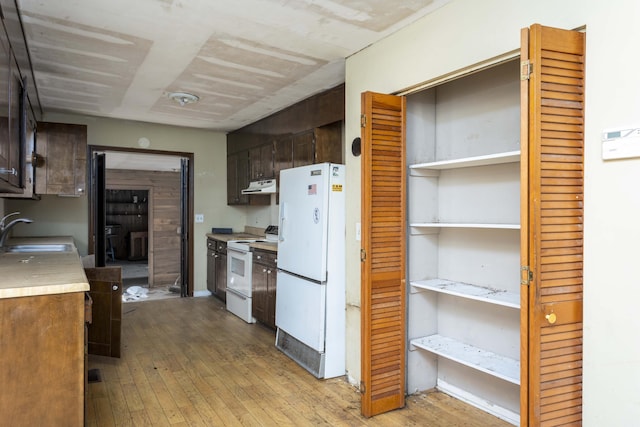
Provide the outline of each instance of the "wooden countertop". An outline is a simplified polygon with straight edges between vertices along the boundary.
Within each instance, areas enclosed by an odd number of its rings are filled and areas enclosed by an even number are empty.
[[[205,235],[209,238],[215,239],[221,241],[227,242],[231,240],[256,239],[265,239],[265,235],[258,235],[246,233],[217,234],[213,233],[208,233]],[[277,242],[254,242],[249,245],[252,248],[254,248],[276,252],[277,252]]]
[[[31,237],[13,238],[8,242],[7,246],[19,244],[52,244],[61,243],[73,245],[73,250],[69,252],[0,253],[0,274],[2,278],[0,282],[0,298],[9,298],[89,291],[89,285],[78,253],[74,243],[73,238],[65,236],[53,236],[51,237]]]

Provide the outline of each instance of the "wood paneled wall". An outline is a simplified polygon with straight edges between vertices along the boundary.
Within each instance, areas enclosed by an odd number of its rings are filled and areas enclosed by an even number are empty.
[[[148,218],[150,226],[148,239],[149,279],[150,286],[172,285],[180,275],[180,237],[178,230],[180,223],[180,174],[176,172],[142,171],[127,170],[107,170],[106,189],[149,189],[149,211]]]

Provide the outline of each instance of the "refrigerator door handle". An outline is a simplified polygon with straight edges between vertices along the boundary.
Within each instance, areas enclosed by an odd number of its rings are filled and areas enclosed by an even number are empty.
[[[286,202],[281,202],[280,204],[280,208],[279,229],[279,242],[283,242],[285,241],[284,232],[285,234],[286,208]]]

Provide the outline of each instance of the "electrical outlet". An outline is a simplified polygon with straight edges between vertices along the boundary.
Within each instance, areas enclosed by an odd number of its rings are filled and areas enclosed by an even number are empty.
[[[203,223],[204,221],[204,215],[202,214],[196,214],[195,217],[195,222],[198,223]]]

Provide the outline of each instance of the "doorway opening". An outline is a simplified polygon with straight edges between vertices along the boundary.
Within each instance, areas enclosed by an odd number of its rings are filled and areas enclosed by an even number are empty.
[[[179,296],[181,289],[173,284],[167,284],[163,286],[154,286],[154,280],[150,280],[149,273],[149,216],[150,194],[153,195],[153,188],[131,188],[127,189],[109,188],[109,170],[107,171],[106,206],[106,266],[120,266],[122,271],[123,297],[123,302],[142,300],[151,298],[156,299]]]
[[[90,146],[92,179],[90,198],[90,247],[94,250],[97,265],[111,266],[118,265],[122,267],[123,291],[123,302],[167,298],[193,295],[193,246],[191,241],[193,210],[193,173],[191,169],[193,153],[183,153]],[[104,228],[105,234],[99,233]]]

